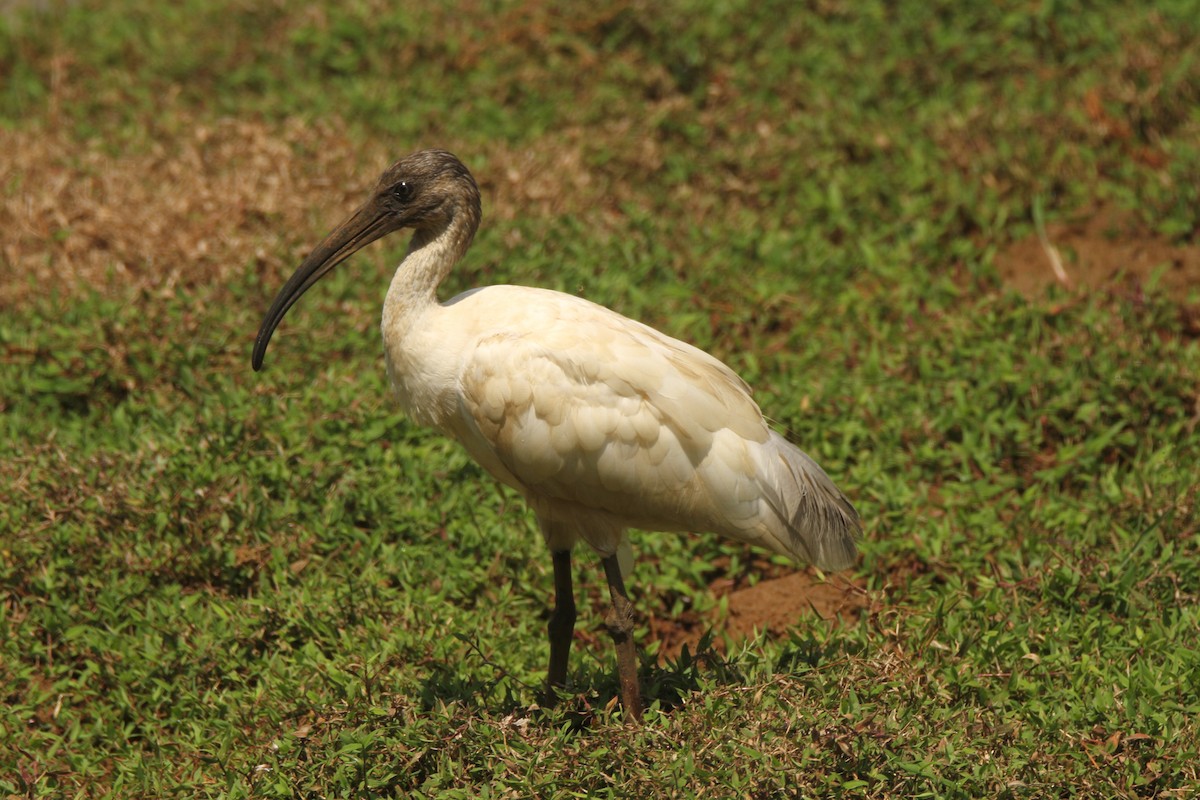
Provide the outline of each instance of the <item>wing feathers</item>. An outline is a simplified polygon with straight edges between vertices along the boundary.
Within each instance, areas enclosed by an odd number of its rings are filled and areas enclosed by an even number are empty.
[[[585,530],[580,532],[602,551],[616,549],[620,531],[627,527],[660,530],[710,530],[757,543],[826,568],[847,567],[853,560],[859,519],[849,503],[812,459],[769,430],[744,381],[706,353],[597,306],[556,299],[524,334],[486,333],[478,338],[459,371],[461,419],[450,427],[477,459],[500,478],[522,490],[541,515],[569,519],[591,514],[589,524],[607,527],[613,541],[602,545]]]
[[[861,522],[856,511],[848,500],[812,458],[773,432],[764,450],[777,475],[776,480],[764,482],[764,497],[774,514],[766,526],[782,550],[825,569],[835,570],[847,568],[854,563],[857,551],[856,542],[861,536]]]

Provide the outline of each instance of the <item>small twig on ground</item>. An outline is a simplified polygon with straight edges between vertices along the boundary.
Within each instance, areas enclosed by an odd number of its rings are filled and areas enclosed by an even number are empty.
[[[1061,257],[1057,249],[1049,240],[1045,227],[1040,196],[1034,198],[1033,209],[1033,216],[1035,227],[1039,242],[1050,263],[1053,272],[1057,280],[1065,287],[1071,287],[1071,281],[1064,268]]]

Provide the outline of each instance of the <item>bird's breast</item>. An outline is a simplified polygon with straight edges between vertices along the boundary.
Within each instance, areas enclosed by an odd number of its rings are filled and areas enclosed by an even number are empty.
[[[475,348],[480,338],[498,331],[527,331],[539,329],[538,301],[553,293],[513,286],[492,286],[473,289],[456,296],[444,304],[431,303],[423,306],[386,305],[381,325],[386,367],[391,387],[402,409],[416,423],[435,428],[456,438],[456,418],[459,414],[460,378],[464,363],[475,357]]]

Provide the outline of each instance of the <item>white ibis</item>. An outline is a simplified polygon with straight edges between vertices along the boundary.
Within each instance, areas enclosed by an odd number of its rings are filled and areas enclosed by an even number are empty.
[[[495,478],[519,491],[533,510],[552,555],[556,600],[548,625],[550,649],[546,697],[551,703],[565,684],[576,613],[571,579],[571,551],[581,539],[601,557],[613,604],[605,622],[618,652],[618,671],[625,713],[637,720],[641,711],[631,607],[623,581],[628,529],[716,532],[833,571],[853,564],[861,521],[851,503],[811,458],[768,427],[747,386],[731,369],[705,352],[579,297],[536,288],[503,285],[472,289],[440,304],[435,293],[440,283],[467,251],[481,220],[480,195],[471,173],[452,153],[426,149],[403,158],[385,171],[363,205],[321,242],[279,292],[261,324],[253,350],[252,367],[260,370],[270,337],[290,307],[325,274],[362,247],[394,231],[410,228],[415,232],[383,302],[382,331],[388,377],[402,407],[413,420],[452,436]]]

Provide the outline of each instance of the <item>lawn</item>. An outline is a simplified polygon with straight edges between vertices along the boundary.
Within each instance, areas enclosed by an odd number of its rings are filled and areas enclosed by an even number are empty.
[[[0,797],[822,797],[857,798],[1194,797],[1200,773],[1200,3],[720,2],[446,3],[85,0],[0,6]],[[632,589],[648,714],[640,727],[622,719],[599,562],[577,550],[578,624],[565,700],[552,710],[537,707],[553,591],[550,557],[520,496],[499,487],[453,443],[408,421],[390,400],[379,338],[380,304],[404,237],[369,247],[308,293],[275,334],[264,372],[250,370],[252,339],[274,292],[393,159],[430,145],[453,150],[476,174],[483,196],[484,226],[442,296],[477,285],[517,282],[582,295],[715,353],[746,379],[771,422],[823,464],[865,519],[862,558],[853,570],[832,576],[711,535],[636,533]]]

